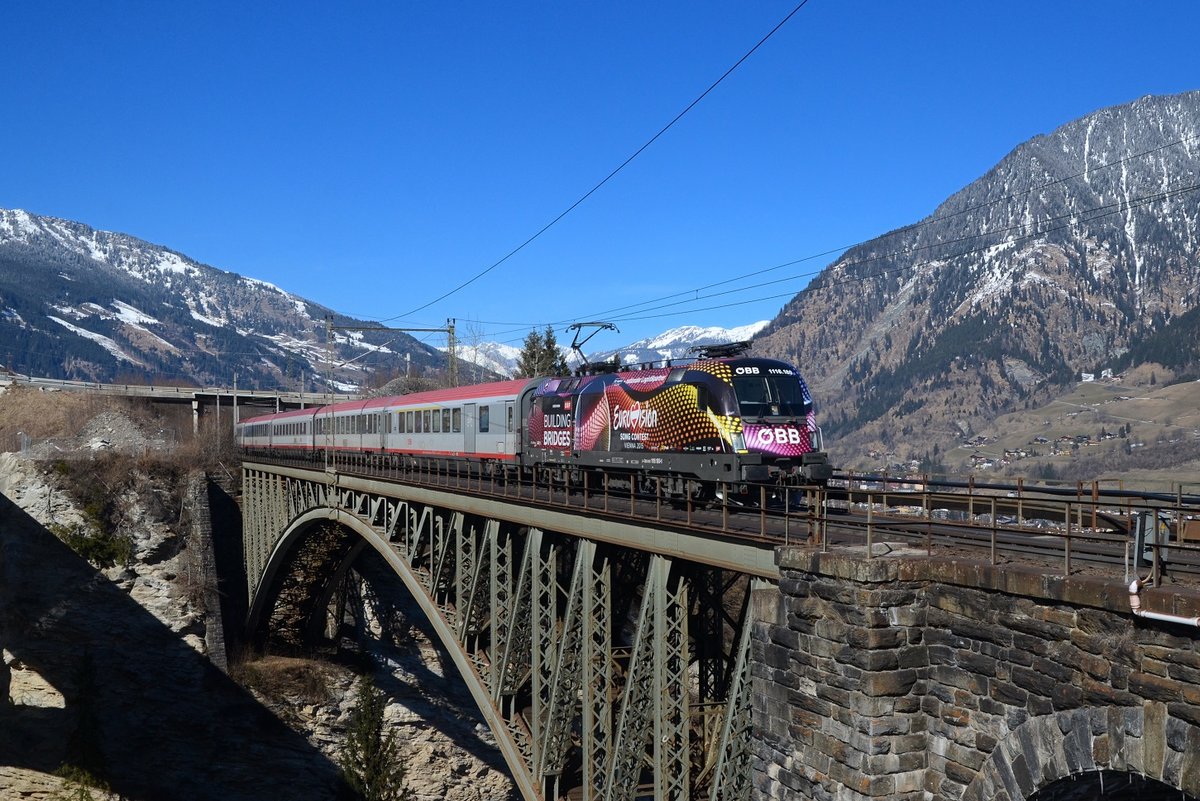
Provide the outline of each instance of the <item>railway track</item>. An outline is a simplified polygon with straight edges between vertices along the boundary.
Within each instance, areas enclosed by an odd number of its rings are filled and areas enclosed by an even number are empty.
[[[765,548],[798,544],[829,550],[858,548],[872,554],[883,542],[928,554],[983,560],[991,563],[1040,566],[1052,575],[1098,575],[1127,583],[1137,576],[1153,584],[1174,583],[1200,587],[1200,540],[1180,539],[1200,526],[1200,497],[1104,488],[1096,484],[1063,487],[881,479],[842,479],[843,486],[786,488],[775,485],[718,485],[715,500],[704,503],[670,501],[663,492],[636,492],[625,482],[611,482],[587,473],[581,482],[568,483],[496,473],[489,476],[470,466],[438,460],[416,461],[402,467],[375,466],[366,461],[329,466],[304,459],[271,458],[264,461],[439,488],[595,516],[640,521],[663,527],[756,543]]]

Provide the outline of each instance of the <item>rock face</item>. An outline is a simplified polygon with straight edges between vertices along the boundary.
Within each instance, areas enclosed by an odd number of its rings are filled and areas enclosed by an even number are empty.
[[[756,340],[756,352],[784,358],[800,366],[823,410],[821,421],[832,441],[855,445],[903,446],[918,431],[926,448],[930,437],[953,441],[956,428],[977,424],[1079,378],[1079,373],[1120,367],[1121,356],[1175,325],[1195,329],[1187,314],[1200,305],[1200,210],[1196,190],[1200,175],[1200,91],[1167,97],[1147,97],[1127,105],[1102,110],[1020,145],[987,174],[945,201],[929,218],[849,250],[794,299]],[[1158,357],[1178,359],[1184,371],[1200,366],[1194,339],[1175,339],[1174,351]]]
[[[134,557],[129,564],[99,571],[77,556],[50,532],[84,524],[88,517],[38,464],[11,453],[0,453],[0,697],[0,765],[0,798],[46,798],[62,784],[48,774],[70,759],[81,737],[99,746],[97,770],[116,791],[132,799],[329,799],[339,786],[337,759],[356,695],[356,675],[343,666],[317,663],[243,662],[230,666],[234,675],[284,675],[283,681],[247,681],[254,690],[246,691],[209,662],[211,597],[206,599],[198,543],[177,531],[178,508],[166,515],[145,505],[155,486],[152,476],[118,500],[123,529],[132,539]],[[516,798],[505,767],[464,686],[438,666],[446,660],[409,616],[384,575],[372,575],[383,586],[364,592],[381,606],[361,616],[388,616],[387,628],[363,629],[360,647],[380,664],[374,681],[389,694],[388,720],[398,731],[411,789],[418,799],[468,801]]]
[[[357,584],[356,634],[362,647],[370,653],[378,666],[374,681],[389,695],[388,720],[399,733],[402,754],[408,767],[409,785],[420,799],[456,801],[515,801],[519,798],[492,736],[447,653],[441,649],[420,610],[385,561],[373,551],[367,550],[357,559],[350,579]]]
[[[0,762],[48,774],[65,762],[83,759],[119,793],[134,799],[193,799],[329,798],[337,782],[337,770],[331,761],[263,709],[252,696],[217,670],[201,655],[203,622],[190,606],[180,580],[185,550],[167,528],[137,524],[133,547],[139,558],[129,566],[99,571],[74,554],[45,527],[83,518],[36,468],[9,453],[0,456],[0,645],[6,654],[3,685],[10,700],[15,677],[24,703],[0,706]],[[19,498],[37,517],[17,505]]]

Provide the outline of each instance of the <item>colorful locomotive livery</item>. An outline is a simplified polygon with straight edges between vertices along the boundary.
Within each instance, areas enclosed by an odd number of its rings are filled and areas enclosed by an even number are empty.
[[[503,382],[346,403],[249,419],[237,425],[238,444],[249,451],[300,451],[316,457],[331,451],[392,463],[409,457],[445,457],[528,471],[602,470],[620,477],[669,480],[668,492],[692,492],[686,481],[767,481],[824,482],[832,471],[820,442],[811,395],[797,370],[784,362],[752,358],[706,359],[682,366]]]

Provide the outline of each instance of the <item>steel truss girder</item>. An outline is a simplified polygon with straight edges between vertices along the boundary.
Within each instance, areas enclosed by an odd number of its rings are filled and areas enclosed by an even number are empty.
[[[252,598],[294,530],[318,519],[335,519],[355,530],[386,556],[426,610],[493,728],[523,796],[530,801],[549,801],[572,793],[585,801],[617,801],[642,797],[649,787],[657,801],[680,801],[702,791],[714,801],[743,801],[749,797],[750,720],[747,619],[732,642],[724,638],[719,610],[729,586],[717,575],[658,555],[619,550],[596,541],[340,484],[338,474],[315,472],[310,480],[247,466],[243,487],[246,572]],[[718,700],[724,705],[718,747],[711,749],[712,735],[694,735],[701,706]],[[725,640],[729,648],[698,644],[692,635]]]
[[[752,624],[749,612],[751,606],[748,602],[744,608],[730,681],[731,685],[723,717],[714,776],[710,791],[710,801],[749,801],[752,790],[751,774],[752,746],[750,647]],[[765,588],[767,584],[758,578],[750,581],[749,594]]]

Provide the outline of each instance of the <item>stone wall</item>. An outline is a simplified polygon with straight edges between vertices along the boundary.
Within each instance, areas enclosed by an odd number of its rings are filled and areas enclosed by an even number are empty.
[[[756,746],[755,799],[785,799],[953,799],[1017,801],[1061,778],[1102,770],[1137,772],[1200,796],[1200,630],[1133,618],[1126,587],[1093,579],[1052,577],[1019,568],[932,559],[920,553],[897,552],[868,560],[861,554],[822,554],[798,548],[780,549],[781,584],[757,596],[752,662]],[[1200,596],[1157,590],[1143,593],[1143,606],[1176,614],[1197,614]]]
[[[227,672],[229,667],[220,599],[218,591],[218,578],[213,540],[213,531],[209,500],[209,481],[204,471],[196,470],[189,473],[186,498],[190,522],[186,543],[189,553],[188,568],[197,606],[206,619],[204,632],[206,652],[210,661],[222,671]]]

